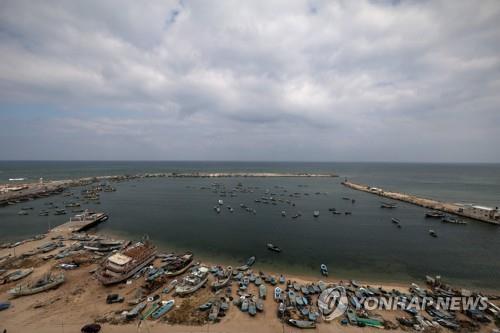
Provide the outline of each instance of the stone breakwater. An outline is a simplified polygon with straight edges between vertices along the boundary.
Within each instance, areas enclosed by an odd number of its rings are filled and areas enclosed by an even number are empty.
[[[332,173],[328,174],[304,173],[260,173],[256,172],[250,173],[237,172],[233,173],[229,172],[221,173],[223,172],[188,172],[180,173],[173,172],[169,173],[150,173],[131,175],[114,175],[108,176],[86,177],[76,179],[62,180],[56,180],[28,183],[4,184],[0,184],[0,207],[36,199],[58,194],[71,187],[85,186],[101,182],[116,182],[125,181],[133,179],[166,177],[167,178],[203,178],[260,177],[338,177],[338,175]]]
[[[345,186],[357,190],[369,193],[391,199],[405,202],[420,206],[432,210],[440,211],[488,223],[498,225],[500,225],[500,221],[498,219],[498,215],[492,215],[491,217],[482,216],[472,211],[468,211],[463,205],[453,203],[443,202],[431,199],[418,197],[414,195],[397,192],[386,191],[380,188],[370,186],[362,184],[357,184],[346,180],[341,183]],[[498,214],[498,209],[496,213]]]

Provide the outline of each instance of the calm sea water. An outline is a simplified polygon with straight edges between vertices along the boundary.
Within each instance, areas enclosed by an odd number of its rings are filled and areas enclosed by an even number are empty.
[[[164,247],[179,250],[193,250],[198,257],[236,264],[251,255],[256,255],[261,268],[308,274],[319,275],[318,268],[321,263],[328,263],[331,273],[341,278],[367,279],[386,281],[421,280],[425,274],[439,274],[458,284],[496,289],[500,289],[500,262],[497,257],[500,250],[500,228],[471,220],[467,226],[451,225],[424,218],[424,208],[401,203],[396,210],[380,209],[380,198],[343,187],[340,182],[345,178],[389,189],[457,202],[472,202],[495,206],[500,205],[500,165],[406,164],[372,163],[279,163],[201,162],[0,162],[0,182],[7,182],[9,178],[25,177],[29,179],[62,179],[86,176],[148,172],[190,171],[331,172],[339,174],[340,178],[237,178],[215,179],[188,178],[184,179],[144,179],[116,184],[118,192],[101,194],[101,204],[85,206],[109,212],[111,218],[96,230],[136,238],[146,234]],[[0,208],[0,241],[19,239],[45,231],[49,227],[65,222],[69,216],[38,217],[37,211],[46,207],[45,203],[51,201],[61,205],[67,198],[60,196],[34,201],[26,204],[35,208],[29,216],[18,216],[17,212],[23,205]],[[236,198],[226,197],[200,187],[208,187],[215,182],[224,184],[227,190],[233,188],[240,182],[246,187],[253,187],[253,193],[237,193]],[[280,203],[276,206],[257,203],[253,201],[263,196],[266,189],[276,194],[276,198],[291,199],[297,206]],[[221,214],[216,214],[213,208],[219,198],[235,209],[233,214],[223,207]],[[280,255],[265,249],[268,242],[276,243],[284,250]],[[352,215],[333,215],[327,211],[332,206],[341,211],[351,211]],[[256,209],[258,214],[253,215],[240,208],[240,202]],[[403,229],[397,229],[390,221],[393,216],[402,220]],[[309,193],[295,199],[287,197],[292,192]],[[439,234],[438,238],[431,238],[427,231],[432,228]],[[298,211],[304,215],[296,220],[290,217]],[[320,210],[320,218],[313,218],[313,210]],[[286,210],[288,217],[281,217],[281,210]],[[343,197],[353,198],[357,202],[345,201]]]

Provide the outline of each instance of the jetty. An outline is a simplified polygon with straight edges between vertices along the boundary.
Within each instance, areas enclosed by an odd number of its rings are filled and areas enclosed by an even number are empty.
[[[494,208],[474,205],[469,205],[453,203],[443,202],[431,199],[419,197],[414,195],[404,193],[389,191],[376,187],[354,183],[346,180],[341,183],[347,187],[357,190],[369,193],[383,197],[416,205],[432,210],[440,211],[492,224],[500,225],[500,212],[498,207]]]
[[[99,212],[98,213],[85,211],[84,213],[77,215],[73,217],[67,222],[61,225],[60,225],[53,229],[54,232],[79,232],[84,231],[102,222],[106,221],[109,217],[105,213]]]

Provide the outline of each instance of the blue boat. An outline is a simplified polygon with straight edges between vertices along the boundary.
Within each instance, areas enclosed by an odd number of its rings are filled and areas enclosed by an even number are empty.
[[[5,310],[9,308],[11,304],[10,302],[0,302],[0,311]]]
[[[175,303],[175,300],[169,300],[160,307],[155,311],[152,314],[152,318],[156,320],[172,309]]]

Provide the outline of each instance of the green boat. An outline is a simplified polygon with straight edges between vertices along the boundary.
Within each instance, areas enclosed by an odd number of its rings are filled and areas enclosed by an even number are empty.
[[[144,320],[151,316],[159,307],[159,303],[154,303],[146,312],[142,317],[141,320]]]
[[[362,318],[358,317],[357,320],[358,324],[363,324],[366,326],[377,328],[384,328],[383,322],[379,320],[375,319],[367,318]]]

